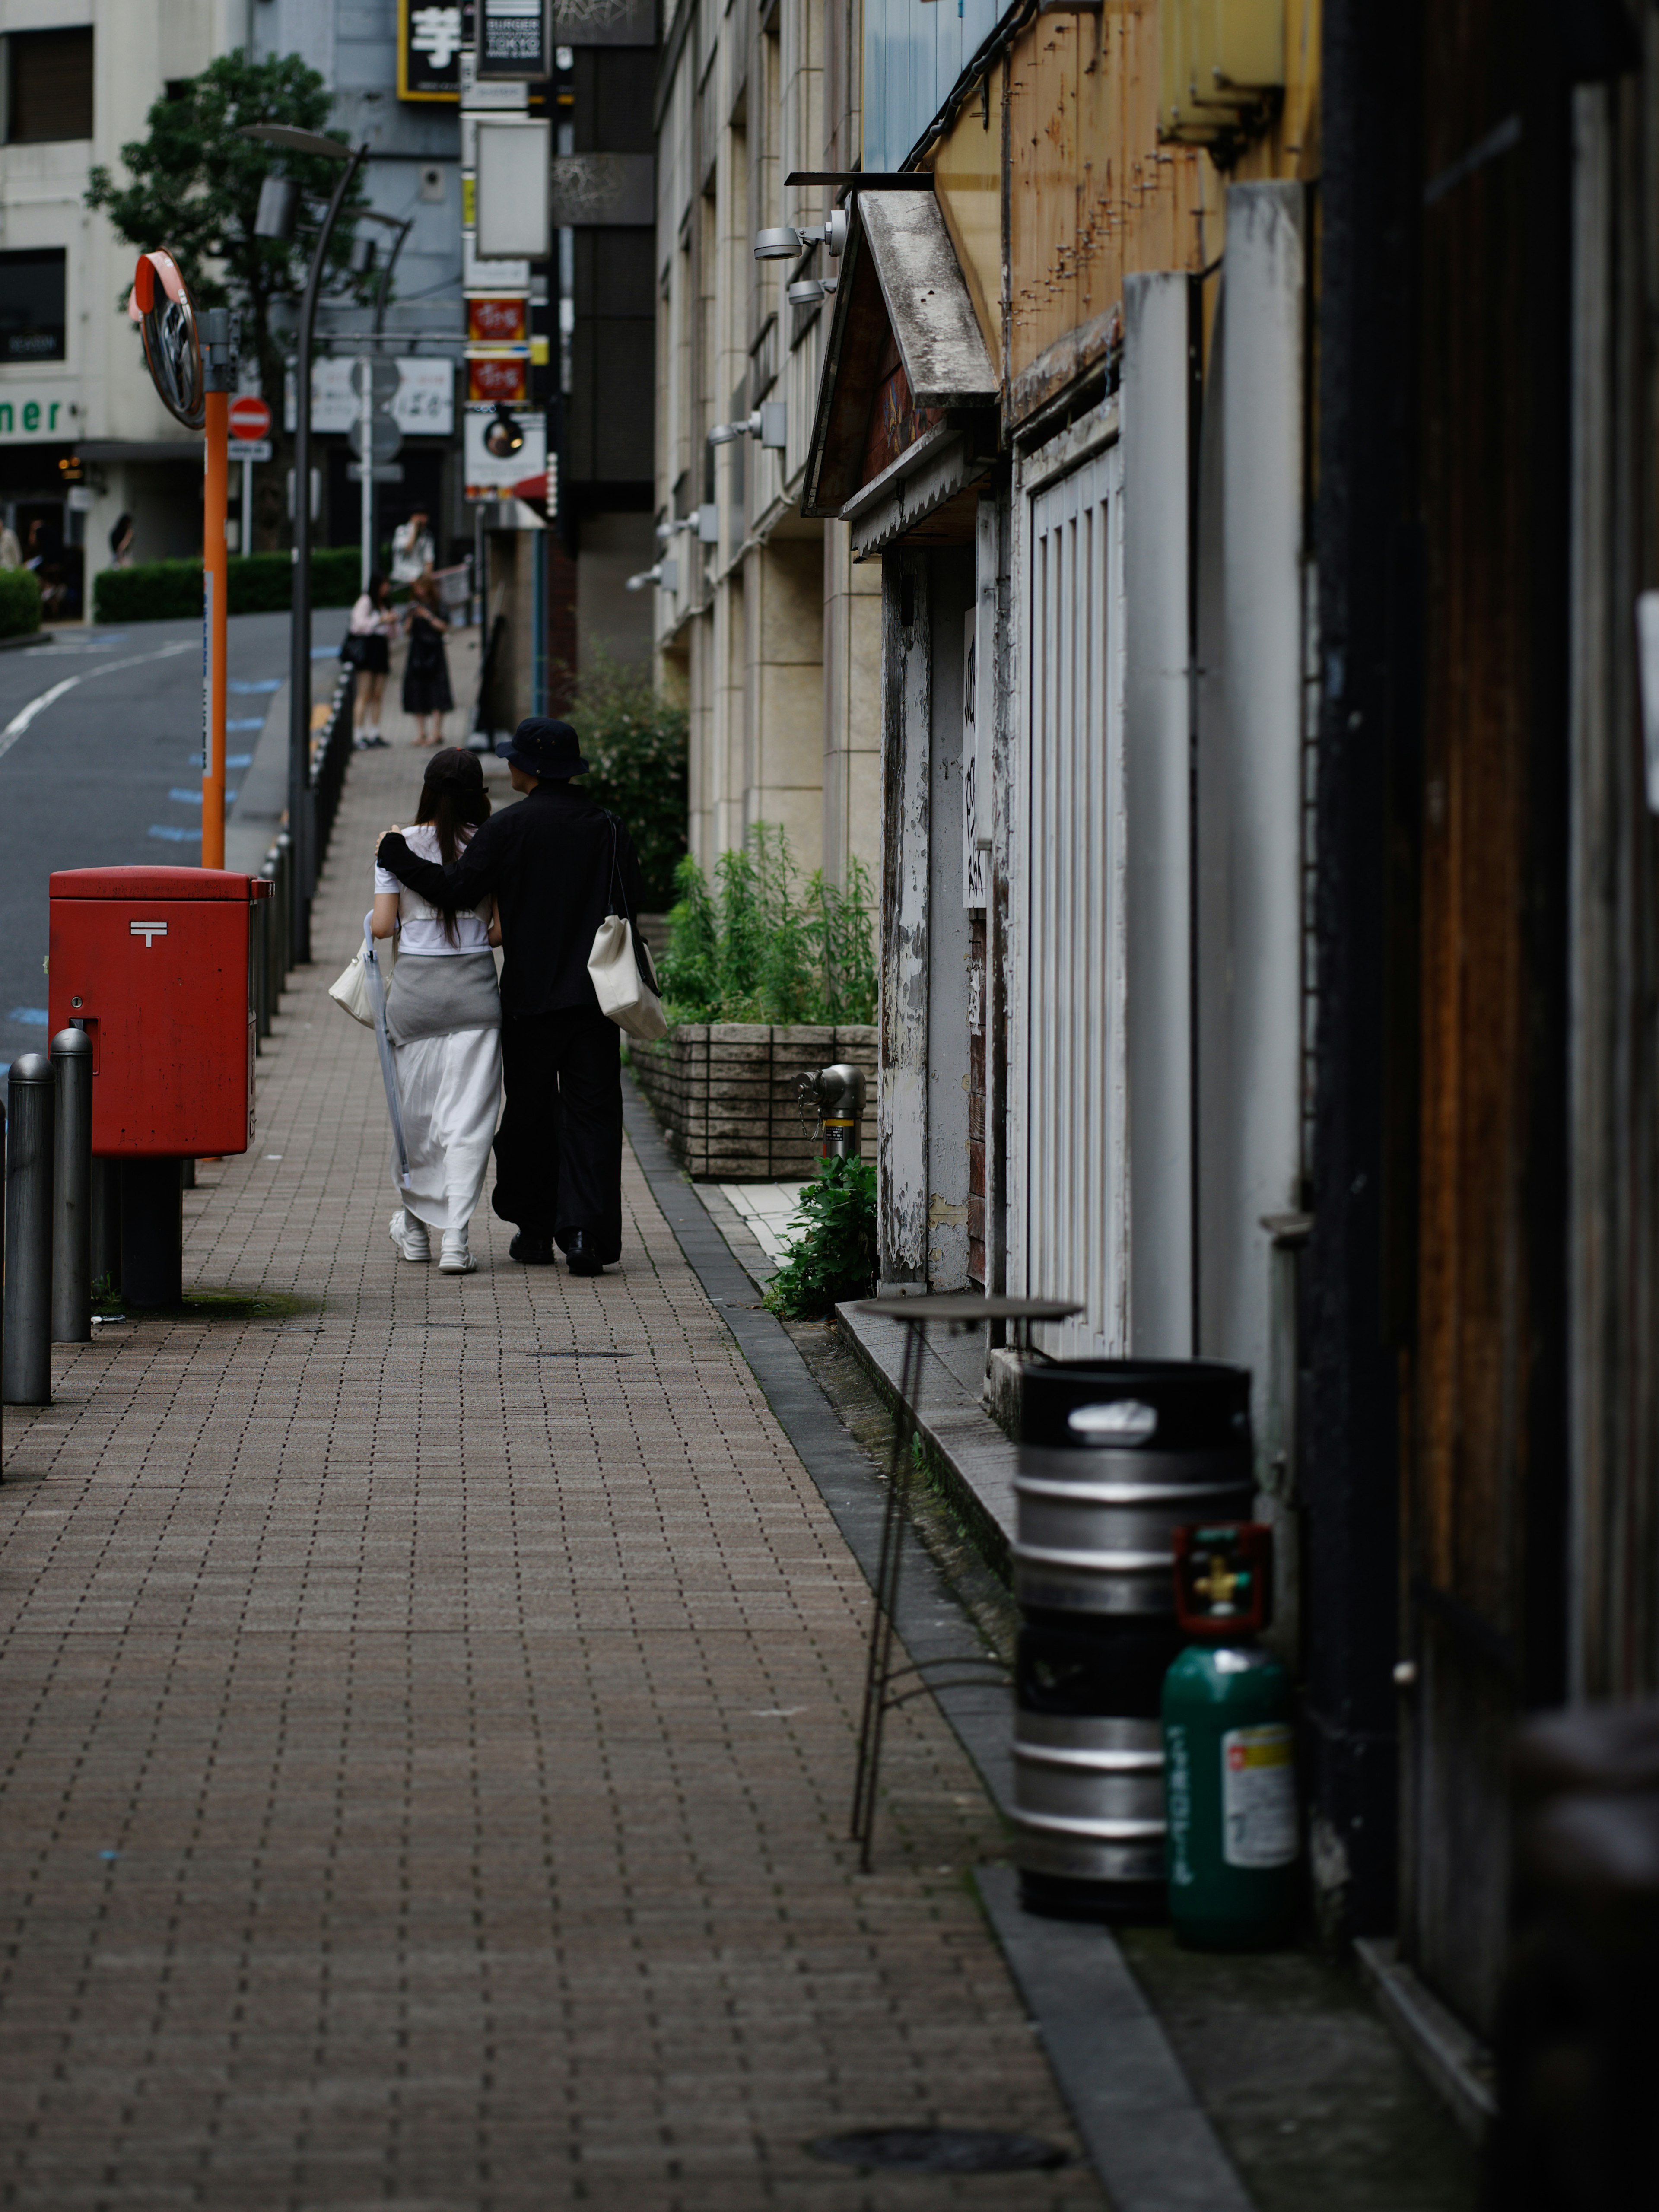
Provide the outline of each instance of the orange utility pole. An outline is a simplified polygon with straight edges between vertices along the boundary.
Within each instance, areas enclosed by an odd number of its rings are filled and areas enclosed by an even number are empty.
[[[229,312],[216,308],[203,315],[205,461],[204,514],[204,722],[201,864],[204,868],[222,869],[225,864],[226,732],[228,689],[228,420],[232,352]]]

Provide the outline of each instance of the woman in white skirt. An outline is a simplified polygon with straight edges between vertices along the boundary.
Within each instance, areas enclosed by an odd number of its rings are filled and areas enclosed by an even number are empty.
[[[441,1270],[459,1274],[472,1271],[467,1226],[479,1200],[496,1122],[501,1086],[500,1003],[492,946],[501,940],[493,899],[475,910],[446,916],[377,866],[372,927],[376,939],[398,933],[398,950],[386,1000],[387,1031],[393,1047],[410,1180],[404,1206],[390,1221],[391,1237],[405,1261],[429,1261],[431,1231],[441,1232]],[[437,752],[426,769],[415,823],[403,832],[412,851],[440,865],[450,866],[491,810],[479,761],[468,750],[449,746]]]

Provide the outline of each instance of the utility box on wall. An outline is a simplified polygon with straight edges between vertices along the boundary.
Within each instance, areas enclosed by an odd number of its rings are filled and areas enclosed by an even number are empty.
[[[255,1026],[251,1000],[249,951],[251,904],[274,890],[267,880],[232,871],[128,866],[53,872],[50,879],[49,1012],[52,1031],[82,1024],[93,1044],[93,1152],[105,1157],[183,1158],[243,1152],[253,1139]]]
[[[1246,140],[1267,126],[1276,110],[1285,82],[1285,0],[1164,0],[1160,11],[1160,138],[1176,143],[1211,146]]]

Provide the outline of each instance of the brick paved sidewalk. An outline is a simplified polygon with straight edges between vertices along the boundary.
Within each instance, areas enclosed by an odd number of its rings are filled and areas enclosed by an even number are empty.
[[[629,1159],[623,1267],[596,1283],[515,1267],[489,1215],[474,1224],[479,1273],[458,1279],[397,1261],[385,1230],[393,1203],[373,1042],[323,997],[362,924],[374,830],[409,812],[421,757],[404,750],[356,758],[317,915],[318,966],[296,981],[261,1070],[259,1141],[188,1197],[187,1275],[203,1287],[291,1295],[303,1310],[277,1318],[161,1317],[58,1355],[53,1407],[8,1417],[6,1484],[0,1489],[4,1972],[0,2013],[1,2203],[18,2206],[450,2212],[593,2204],[614,2212],[973,2205],[1009,2212],[1103,2205],[1087,2170],[969,2179],[864,2177],[811,2158],[805,2141],[836,2129],[929,2121],[1021,2127],[1073,2145],[1066,2115],[965,1877],[1000,1841],[976,1778],[931,1704],[909,1706],[893,1731],[877,1874],[860,1878],[843,1838],[868,1592],[825,1509]]]

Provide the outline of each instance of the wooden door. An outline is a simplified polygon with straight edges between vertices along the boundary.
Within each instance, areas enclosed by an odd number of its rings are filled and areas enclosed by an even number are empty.
[[[1416,1328],[1406,1436],[1406,1632],[1418,1680],[1408,1703],[1402,1940],[1418,1968],[1467,2019],[1489,2028],[1505,1938],[1505,1759],[1512,1717],[1560,1681],[1565,1460],[1563,1395],[1565,754],[1565,516],[1564,89],[1540,71],[1525,10],[1486,0],[1424,9],[1420,337],[1425,678],[1420,834],[1420,1146]]]

